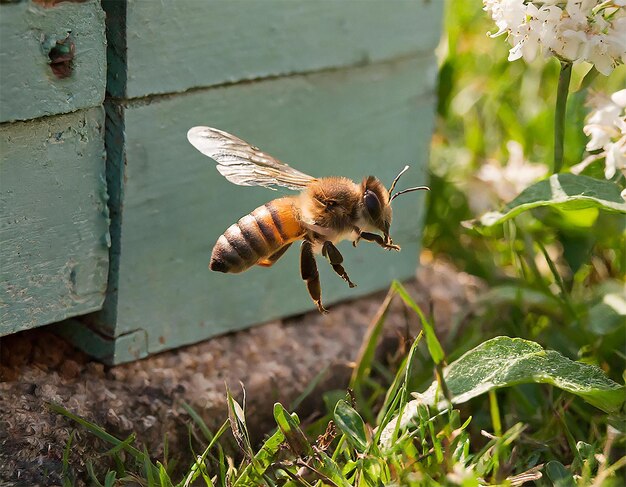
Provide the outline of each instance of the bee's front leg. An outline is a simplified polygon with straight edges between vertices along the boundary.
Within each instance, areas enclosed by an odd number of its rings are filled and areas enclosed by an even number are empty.
[[[366,232],[361,232],[359,229],[358,239],[365,239],[363,240],[374,242],[378,244],[382,247],[387,250],[393,250],[400,251],[400,247],[392,243],[392,241],[386,242],[384,238],[377,234]]]
[[[319,275],[313,250],[313,246],[311,242],[307,240],[304,240],[301,246],[301,253],[300,266],[302,279],[305,280],[309,294],[317,306],[319,311],[322,313],[328,313],[321,301],[321,289]]]
[[[347,282],[350,288],[357,287],[350,279],[347,273],[342,265],[343,257],[339,250],[335,247],[333,243],[329,241],[325,241],[322,247],[322,254],[328,259],[334,270],[343,280]]]

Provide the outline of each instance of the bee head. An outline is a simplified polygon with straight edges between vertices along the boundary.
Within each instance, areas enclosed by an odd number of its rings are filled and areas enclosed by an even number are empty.
[[[383,233],[385,241],[389,241],[389,232],[392,219],[392,212],[389,193],[382,183],[375,176],[369,176],[363,180],[362,184],[364,216],[368,223]]]
[[[389,234],[392,217],[392,211],[391,202],[399,195],[419,190],[429,190],[427,186],[412,187],[393,194],[392,193],[399,179],[410,168],[406,165],[403,170],[395,177],[388,191],[384,186],[376,177],[370,176],[364,179],[362,184],[364,209],[364,215],[370,224],[382,232],[386,243],[390,243],[391,241]]]

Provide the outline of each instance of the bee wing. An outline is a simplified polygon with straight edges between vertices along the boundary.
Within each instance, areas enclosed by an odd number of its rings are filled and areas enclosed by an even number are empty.
[[[272,186],[280,186],[295,190],[300,190],[307,186],[314,178],[297,170],[254,147],[238,137],[218,129],[201,126],[190,128],[187,134],[188,141],[203,154],[217,161],[217,169],[226,179],[235,184],[245,186],[261,186],[273,189]]]

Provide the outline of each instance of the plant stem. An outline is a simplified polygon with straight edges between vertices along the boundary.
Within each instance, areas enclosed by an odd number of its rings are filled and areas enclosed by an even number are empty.
[[[572,63],[561,61],[561,67],[559,77],[557,92],[557,96],[555,112],[554,137],[554,160],[553,173],[555,174],[561,171],[563,164],[563,155],[565,128],[565,123],[566,107],[572,68]]]

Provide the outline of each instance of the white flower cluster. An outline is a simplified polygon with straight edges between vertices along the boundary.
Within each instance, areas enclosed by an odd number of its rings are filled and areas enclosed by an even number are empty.
[[[571,169],[573,173],[579,173],[592,162],[605,158],[605,178],[610,179],[619,171],[626,176],[626,88],[614,93],[609,97],[599,94],[595,94],[590,97],[589,104],[593,107],[593,111],[588,115],[583,131],[590,139],[586,146],[586,150],[593,153]]]
[[[554,55],[565,61],[585,61],[593,64],[599,72],[608,76],[618,63],[626,63],[626,0],[537,0],[533,1],[521,0],[483,0],[484,10],[490,14],[498,29],[491,37],[507,34],[509,43],[513,46],[510,50],[508,60],[512,61],[523,57],[529,63],[542,51],[547,55]]]

